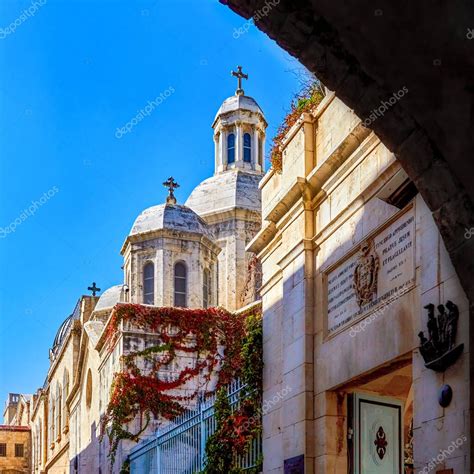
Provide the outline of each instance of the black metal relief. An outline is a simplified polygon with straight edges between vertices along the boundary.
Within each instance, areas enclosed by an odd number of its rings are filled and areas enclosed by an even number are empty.
[[[387,443],[386,435],[382,426],[380,426],[376,434],[376,438],[374,442],[374,443],[376,447],[376,451],[380,459],[382,460],[386,454],[388,442]]]
[[[420,341],[420,352],[425,362],[426,367],[435,371],[440,372],[444,371],[458,359],[464,349],[464,344],[455,345],[458,319],[459,319],[459,311],[457,305],[448,300],[445,305],[437,305],[438,314],[435,316],[435,305],[429,304],[424,307],[428,312],[428,316],[427,327],[429,339],[426,338],[423,331],[418,334]]]

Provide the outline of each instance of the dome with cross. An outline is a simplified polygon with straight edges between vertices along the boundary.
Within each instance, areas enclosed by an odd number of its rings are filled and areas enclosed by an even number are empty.
[[[263,119],[264,116],[263,111],[255,100],[251,97],[243,95],[233,95],[228,98],[223,102],[218,111],[215,117],[215,122],[220,117],[227,114],[238,111],[245,111],[260,114]]]
[[[161,204],[146,209],[138,216],[133,225],[129,235],[132,236],[148,233],[163,229],[189,233],[194,233],[203,235],[213,239],[212,233],[205,222],[193,210],[186,206],[175,204]]]
[[[248,75],[243,73],[240,65],[236,71],[232,71],[232,75],[238,79],[237,89],[234,95],[226,99],[220,107],[213,122],[215,150],[215,175],[232,170],[241,170],[249,173],[264,174],[264,161],[265,139],[267,124],[262,110],[255,100],[245,94],[242,85],[242,79],[248,79]]]
[[[161,230],[166,230],[198,234],[205,236],[212,240],[214,237],[206,222],[190,208],[184,205],[179,205],[174,195],[174,191],[180,185],[171,177],[162,184],[168,188],[168,195],[166,199],[166,203],[150,207],[144,210],[136,219],[129,234],[129,237],[152,233]]]

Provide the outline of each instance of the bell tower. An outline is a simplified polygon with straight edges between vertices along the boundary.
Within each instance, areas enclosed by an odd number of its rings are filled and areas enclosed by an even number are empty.
[[[242,85],[242,79],[248,79],[248,75],[242,72],[242,67],[238,66],[237,71],[232,71],[231,75],[237,78],[238,86],[235,94],[224,101],[217,113],[212,126],[214,130],[215,156],[215,175],[233,169],[238,169],[253,173],[264,174],[264,161],[265,139],[267,123],[262,110],[253,98],[245,95]]]

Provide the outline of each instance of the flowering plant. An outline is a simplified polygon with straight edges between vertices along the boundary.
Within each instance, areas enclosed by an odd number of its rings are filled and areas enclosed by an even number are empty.
[[[304,87],[296,96],[291,105],[290,110],[284,119],[272,141],[270,152],[270,160],[272,167],[277,173],[281,173],[283,164],[282,162],[283,144],[285,137],[293,125],[296,123],[303,113],[310,111],[320,103],[324,96],[324,92],[319,82],[315,81]]]
[[[193,309],[170,307],[159,308],[132,304],[119,304],[114,309],[106,331],[109,350],[112,351],[121,334],[127,331],[141,331],[146,334],[144,350],[129,350],[122,357],[122,370],[115,374],[109,403],[101,422],[103,434],[107,433],[110,440],[110,455],[113,461],[120,441],[126,439],[138,441],[152,419],[172,419],[185,411],[185,404],[201,394],[206,395],[227,384],[234,378],[240,376],[245,365],[242,350],[242,343],[245,339],[248,314],[242,313],[233,314],[221,308]],[[179,363],[177,375],[170,380],[163,376],[169,365],[184,356],[193,361],[192,365]],[[129,424],[138,419],[138,428],[132,431]],[[192,389],[185,385],[192,380]]]

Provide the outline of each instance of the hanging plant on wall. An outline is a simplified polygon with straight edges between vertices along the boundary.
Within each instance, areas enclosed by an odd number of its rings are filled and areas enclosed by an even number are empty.
[[[246,473],[250,474],[262,472],[262,458],[254,468],[244,470],[238,467],[238,458],[244,456],[251,447],[251,443],[261,435],[262,425],[262,414],[261,409],[262,401],[263,352],[261,314],[257,313],[246,318],[245,323],[245,335],[242,342],[241,352],[242,365],[240,371],[240,377],[245,386],[236,409],[232,412],[226,390],[223,386],[218,392],[214,406],[216,425],[216,431],[209,438],[206,444],[206,458],[205,467],[201,474],[220,474],[225,472],[231,474]]]
[[[142,350],[132,351],[122,357],[123,370],[114,376],[109,404],[101,422],[102,437],[107,432],[110,442],[110,454],[113,463],[120,440],[130,439],[137,442],[152,420],[172,419],[184,412],[188,403],[200,394],[207,394],[227,384],[236,377],[240,376],[246,364],[243,359],[242,343],[245,339],[247,314],[233,314],[221,308],[196,309],[174,308],[159,308],[130,304],[119,304],[114,309],[106,333],[109,349],[113,350],[122,328],[140,330],[154,336],[148,339],[150,344]],[[163,373],[175,360],[179,370],[172,380],[163,377]],[[184,355],[193,359],[193,365],[179,366],[179,358]],[[138,428],[132,431],[129,424],[138,419]],[[192,389],[188,383],[192,381]]]
[[[282,171],[283,145],[284,140],[287,134],[304,112],[309,112],[316,107],[324,97],[324,91],[321,85],[318,81],[311,81],[308,85],[304,86],[302,90],[297,94],[291,105],[290,110],[284,119],[271,143],[270,156],[270,161],[273,169],[279,173]]]

